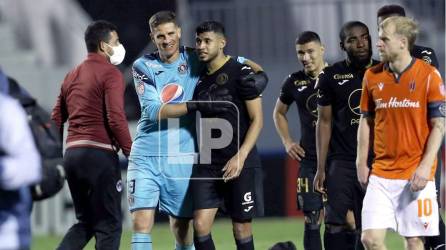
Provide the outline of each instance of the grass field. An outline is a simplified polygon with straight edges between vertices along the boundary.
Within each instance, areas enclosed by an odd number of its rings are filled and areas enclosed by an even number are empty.
[[[303,221],[299,218],[270,218],[266,219],[256,219],[253,224],[254,230],[255,248],[259,250],[266,250],[275,243],[281,241],[285,241],[292,240],[296,245],[298,250],[303,250]],[[214,226],[212,235],[217,249],[224,250],[235,249],[235,244],[232,235],[231,222],[227,219],[221,219],[216,221]],[[168,224],[164,223],[156,224],[152,234],[153,246],[154,250],[174,250],[173,239],[169,230]],[[62,236],[35,236],[33,239],[32,250],[48,250],[55,249],[57,245],[60,241]],[[394,233],[389,233],[386,240],[388,249],[395,250],[403,249],[403,239]],[[127,231],[123,233],[120,250],[130,250],[131,232]],[[85,249],[90,250],[94,250],[94,240],[92,240]]]

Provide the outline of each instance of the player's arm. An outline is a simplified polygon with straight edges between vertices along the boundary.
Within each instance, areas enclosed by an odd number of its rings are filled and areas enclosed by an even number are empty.
[[[306,155],[302,147],[292,139],[289,131],[289,127],[288,120],[286,115],[289,109],[289,105],[283,103],[278,97],[273,113],[273,117],[276,130],[279,135],[286,150],[288,154],[292,159],[300,161]]]
[[[330,138],[331,140],[332,126],[332,105],[322,106],[318,105],[318,117],[316,125],[316,142],[317,164],[317,171],[314,182],[314,187],[317,192],[325,193],[324,183],[325,179],[325,171],[326,161],[328,153]]]
[[[132,70],[133,78],[136,92],[137,92],[142,114],[141,115],[147,118],[151,121],[155,122],[163,119],[179,117],[188,113],[187,107],[185,103],[173,104],[163,104],[160,99],[154,82],[152,78],[151,72],[145,70],[144,63],[138,59],[133,65]]]
[[[210,113],[214,113],[216,114],[224,112],[232,105],[231,103],[232,97],[227,89],[221,89],[216,87],[216,85],[211,85],[211,87],[205,91],[201,91],[200,93],[194,93],[193,99],[184,103],[178,104],[164,104],[161,108],[159,114],[159,118],[164,119],[166,118],[179,117],[188,113],[199,111],[209,114]]]
[[[0,146],[2,153],[0,156],[0,189],[7,190],[14,190],[24,186],[32,184],[40,180],[41,161],[40,156],[35,145],[33,137],[29,127],[25,113],[18,103],[12,100],[2,101],[2,105],[6,105],[2,109],[2,118],[0,118]]]
[[[188,113],[187,104],[185,103],[181,103],[177,104],[166,104],[162,105],[158,114],[158,119],[161,120],[161,119],[174,118],[180,117]]]
[[[68,114],[63,96],[63,91],[61,86],[60,94],[57,98],[56,103],[53,109],[51,114],[51,118],[59,129],[59,134],[62,141],[62,137],[63,139],[64,124],[68,118]]]
[[[255,91],[255,96],[251,98],[251,99],[263,93],[263,92],[267,86],[268,82],[268,77],[261,66],[253,61],[239,56],[238,58],[237,56],[237,61],[242,64],[249,66],[252,70],[254,72],[250,74],[245,76],[242,80],[240,84],[241,84],[241,88],[239,88],[239,91],[247,92],[251,92],[252,94],[252,89],[256,90]]]
[[[373,98],[370,94],[368,87],[368,81],[369,71],[366,71],[364,78],[363,78],[361,95],[360,104],[361,115],[358,128],[357,137],[357,155],[356,159],[357,175],[358,180],[360,184],[365,189],[368,183],[368,179],[370,174],[370,170],[368,166],[368,157],[370,146],[371,131],[374,127],[375,106]]]
[[[358,143],[357,146],[357,156],[356,161],[358,180],[362,187],[364,188],[367,186],[369,175],[369,168],[367,164],[369,150],[370,144],[370,132],[373,127],[373,121],[371,117],[366,116],[363,114],[360,119],[359,124],[357,138]]]
[[[113,69],[105,73],[104,86],[104,98],[106,114],[108,125],[113,136],[112,140],[115,140],[125,156],[129,157],[132,142],[124,109],[124,97],[125,87],[124,80],[121,73],[115,68],[111,68]]]
[[[430,177],[435,159],[444,137],[446,109],[445,94],[445,87],[439,71],[437,70],[431,72],[427,79],[428,83],[427,96],[427,105],[429,121],[430,121],[429,125],[430,131],[419,166],[417,168],[410,181],[411,185],[410,187],[412,191],[418,191],[424,189]],[[422,124],[417,125],[422,127]]]
[[[237,178],[240,174],[244,165],[244,163],[248,155],[256,143],[261,130],[263,126],[263,119],[262,102],[260,97],[250,100],[245,100],[245,102],[250,120],[250,125],[248,129],[244,140],[237,154],[230,159],[227,163],[222,170],[224,172],[223,177],[225,182],[232,179]]]
[[[420,163],[411,179],[411,190],[414,192],[422,190],[426,185],[428,180],[429,180],[433,165],[441,145],[442,141],[444,137],[445,123],[445,117],[436,117],[430,119],[430,133],[427,141],[425,150]]]

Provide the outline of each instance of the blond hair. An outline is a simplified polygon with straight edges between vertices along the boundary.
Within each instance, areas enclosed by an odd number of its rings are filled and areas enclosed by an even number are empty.
[[[395,29],[394,33],[402,36],[407,37],[409,50],[412,50],[414,44],[417,36],[419,32],[418,25],[415,21],[411,18],[400,16],[392,16],[387,18],[379,25],[379,29],[384,29],[392,25]]]

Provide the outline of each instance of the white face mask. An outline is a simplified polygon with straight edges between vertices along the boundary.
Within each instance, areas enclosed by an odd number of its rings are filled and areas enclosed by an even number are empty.
[[[117,46],[112,46],[106,43],[109,46],[113,49],[113,55],[111,56],[109,55],[110,59],[110,63],[111,63],[114,65],[119,65],[124,59],[126,51],[125,50],[124,46],[121,44],[120,44]],[[107,54],[108,56],[108,53],[106,53]]]

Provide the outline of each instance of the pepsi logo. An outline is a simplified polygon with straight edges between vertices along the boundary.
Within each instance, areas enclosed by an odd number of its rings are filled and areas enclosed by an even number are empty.
[[[160,94],[160,98],[163,103],[176,103],[181,102],[183,101],[184,93],[183,87],[175,83],[170,83],[166,85],[165,85],[162,90]]]

